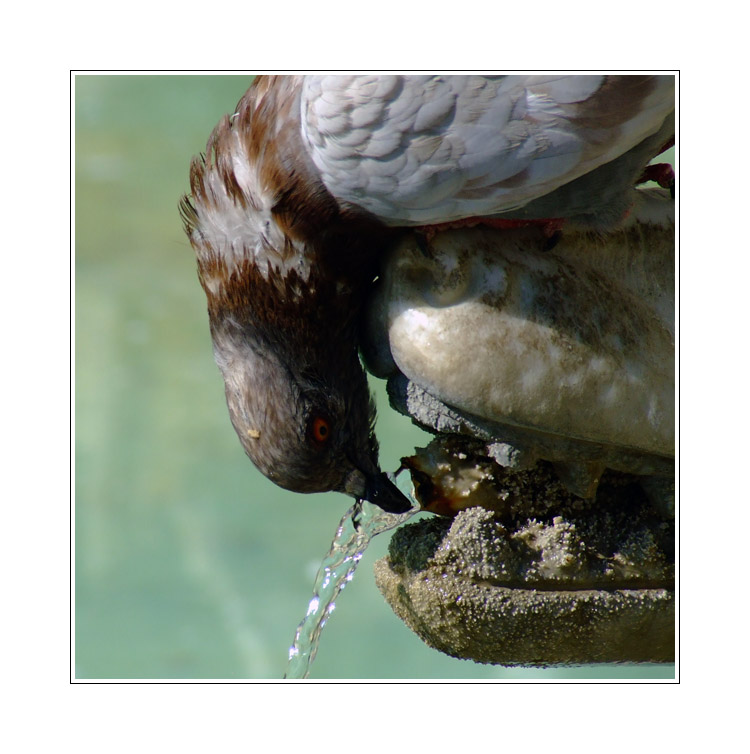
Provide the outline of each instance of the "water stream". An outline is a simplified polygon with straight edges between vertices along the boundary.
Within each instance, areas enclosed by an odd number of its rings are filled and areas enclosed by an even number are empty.
[[[328,553],[323,559],[314,583],[313,596],[309,603],[306,615],[298,627],[292,645],[289,650],[289,659],[284,679],[303,679],[309,677],[310,668],[315,658],[322,630],[335,608],[335,601],[340,593],[350,581],[371,539],[376,535],[394,528],[407,520],[419,510],[413,496],[400,485],[399,487],[416,506],[404,514],[388,513],[366,501],[357,501],[345,514],[341,520]],[[402,477],[408,485],[408,474]]]

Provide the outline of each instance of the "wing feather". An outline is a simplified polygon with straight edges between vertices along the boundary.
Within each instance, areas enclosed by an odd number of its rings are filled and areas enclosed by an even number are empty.
[[[658,131],[674,107],[674,76],[583,76],[559,75],[555,76],[309,76],[304,79],[301,107],[301,123],[304,142],[327,188],[340,201],[363,207],[391,225],[427,224],[472,216],[497,214],[522,207],[622,155]]]

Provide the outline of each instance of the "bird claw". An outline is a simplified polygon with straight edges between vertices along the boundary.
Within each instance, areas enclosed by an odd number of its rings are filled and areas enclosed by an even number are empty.
[[[647,165],[637,182],[638,184],[653,181],[663,188],[668,188],[674,198],[674,189],[676,177],[673,167],[668,163],[659,163]]]

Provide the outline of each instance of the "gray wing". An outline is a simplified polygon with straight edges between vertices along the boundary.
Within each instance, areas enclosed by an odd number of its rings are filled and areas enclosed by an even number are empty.
[[[674,76],[563,76],[307,76],[304,80],[301,104],[302,133],[310,155],[328,189],[340,201],[359,205],[392,225],[419,225],[508,212],[518,209],[628,152],[658,132],[674,108]]]

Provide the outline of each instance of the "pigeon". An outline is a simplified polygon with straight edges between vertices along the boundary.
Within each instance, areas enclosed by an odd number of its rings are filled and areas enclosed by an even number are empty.
[[[190,192],[180,204],[183,223],[196,254],[200,282],[205,292],[215,359],[223,377],[230,419],[247,455],[264,475],[283,488],[303,493],[335,490],[398,513],[411,509],[410,503],[379,466],[374,407],[358,351],[361,318],[381,260],[406,232],[430,234],[443,228],[482,223],[499,228],[537,223],[547,236],[562,232],[568,223],[604,234],[626,218],[639,183],[653,177],[666,186],[674,181],[671,169],[648,164],[674,140],[674,75],[344,76],[257,76],[231,116],[225,116],[210,135],[205,154],[191,161]]]

